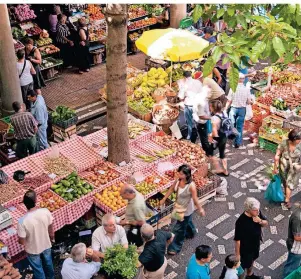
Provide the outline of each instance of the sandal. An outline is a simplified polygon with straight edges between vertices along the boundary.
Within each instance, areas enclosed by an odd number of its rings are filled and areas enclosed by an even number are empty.
[[[291,209],[292,205],[289,201],[285,201],[284,204],[285,207],[289,209]]]
[[[168,251],[168,254],[173,256],[174,255],[178,254],[174,251]]]

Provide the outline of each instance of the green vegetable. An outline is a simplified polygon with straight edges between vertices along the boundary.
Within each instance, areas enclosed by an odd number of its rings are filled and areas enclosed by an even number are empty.
[[[61,182],[64,186],[69,187],[70,187],[70,182],[69,182],[66,180],[62,180]]]
[[[129,245],[128,249],[125,249],[122,245],[118,244],[113,247],[106,249],[104,260],[104,264],[102,266],[107,273],[111,276],[121,276],[126,279],[130,279],[134,278],[137,272],[138,256],[137,249],[135,245]]]
[[[76,116],[76,112],[70,108],[65,106],[57,106],[54,112],[51,113],[53,123],[55,123],[59,121],[65,121],[70,119]]]

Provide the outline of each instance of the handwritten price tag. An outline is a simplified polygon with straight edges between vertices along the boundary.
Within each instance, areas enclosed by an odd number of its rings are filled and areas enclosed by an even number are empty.
[[[99,154],[103,157],[108,157],[108,150],[109,149],[105,148],[101,150]]]
[[[69,189],[65,192],[69,193],[75,190],[72,188]]]

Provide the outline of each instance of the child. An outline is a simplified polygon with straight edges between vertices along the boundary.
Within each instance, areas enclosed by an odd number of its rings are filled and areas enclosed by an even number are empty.
[[[221,276],[220,275],[219,279],[238,279],[238,273],[237,269],[240,265],[240,261],[237,259],[235,255],[231,254],[232,255],[228,255],[225,260],[225,265],[223,268]]]

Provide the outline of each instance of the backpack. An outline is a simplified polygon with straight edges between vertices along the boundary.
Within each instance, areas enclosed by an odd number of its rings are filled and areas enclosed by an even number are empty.
[[[223,113],[223,115],[222,117],[218,115],[214,115],[217,116],[221,121],[220,127],[219,131],[227,136],[227,137],[233,134],[233,124],[230,118],[226,117]]]

